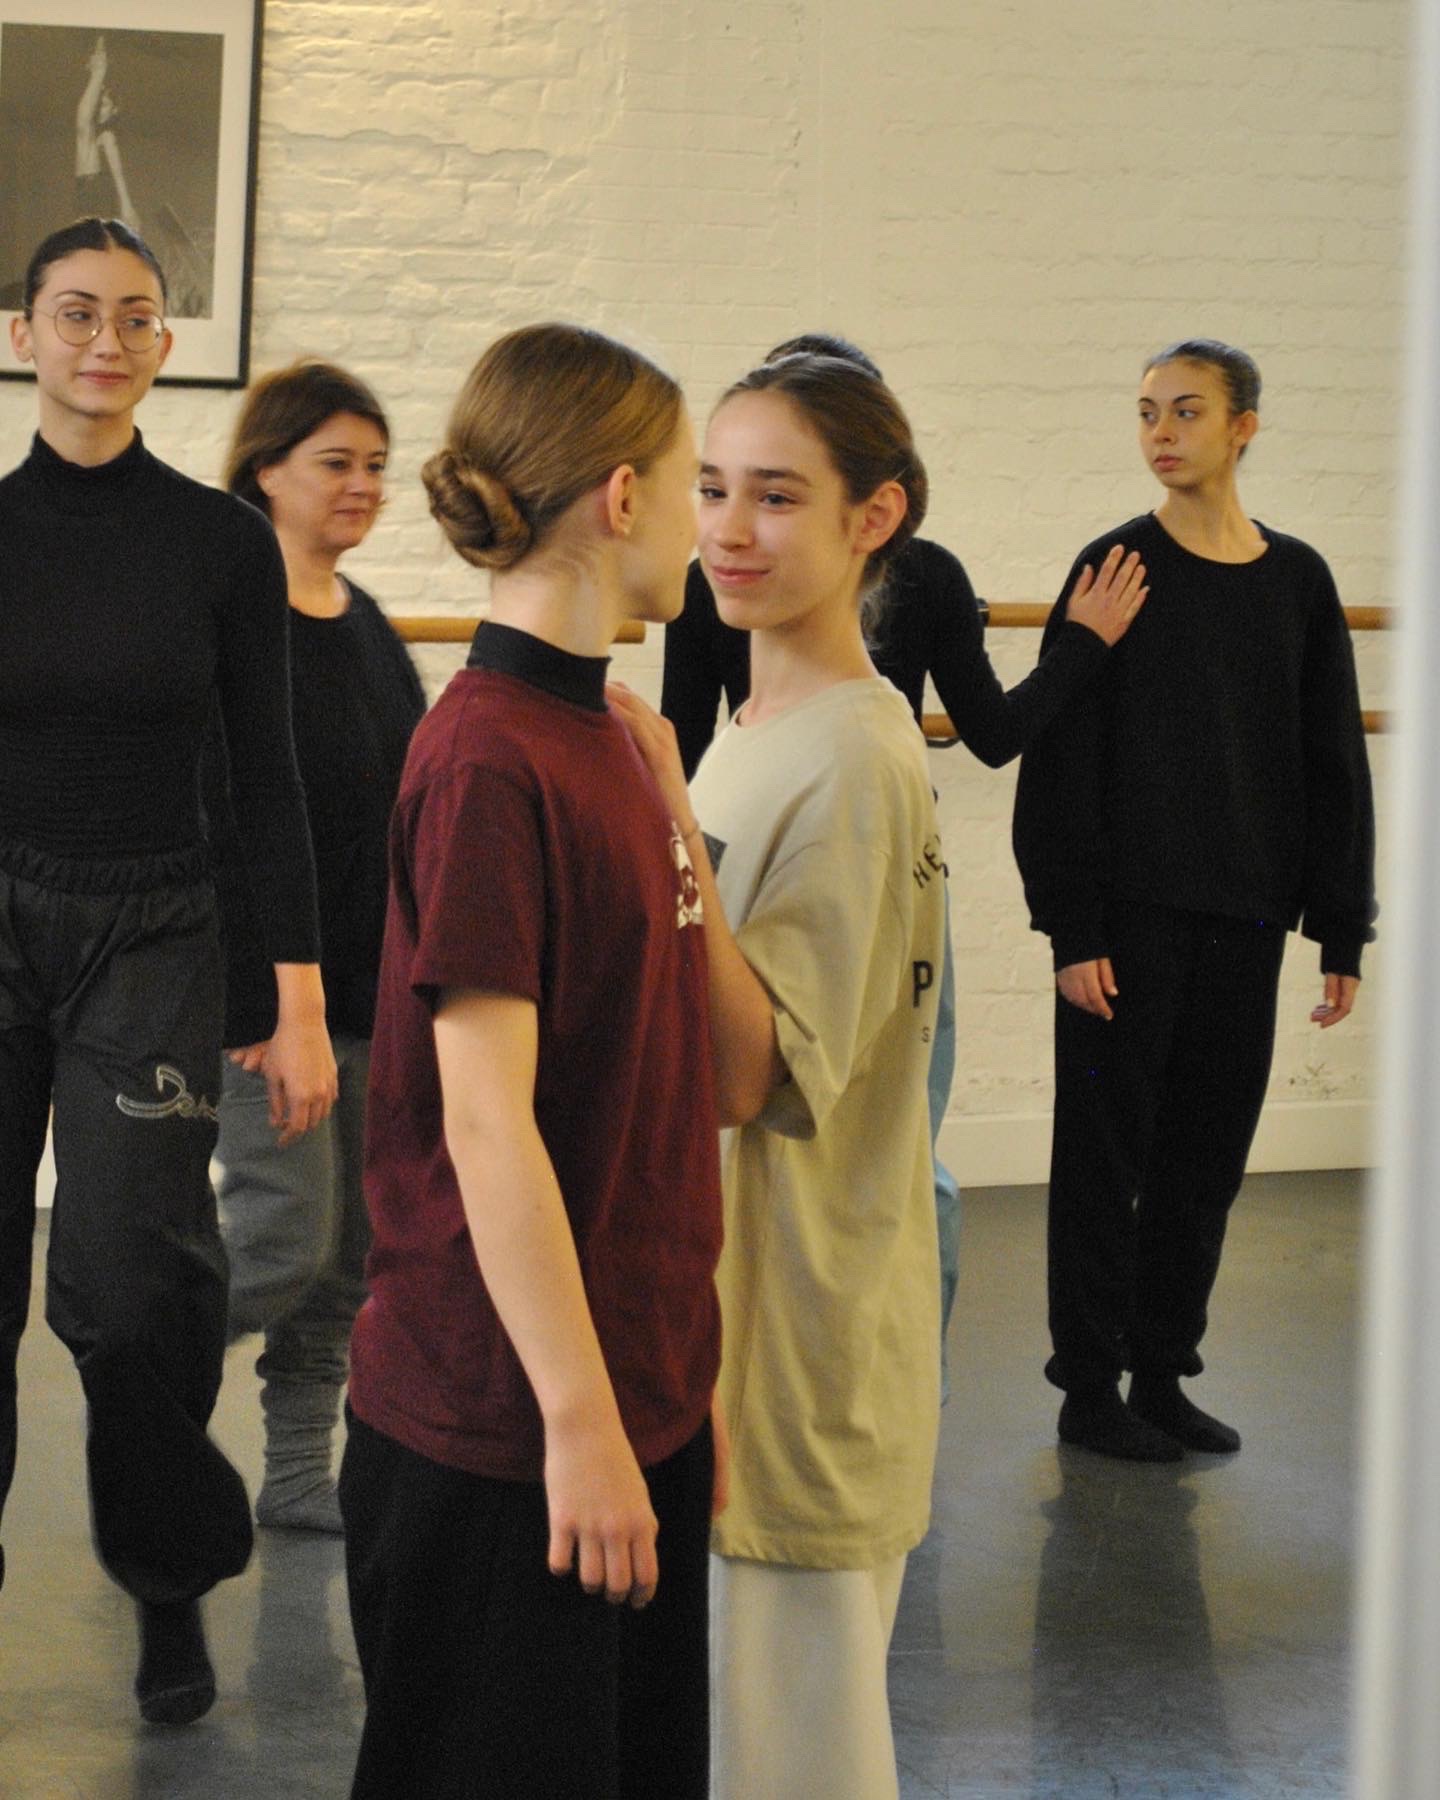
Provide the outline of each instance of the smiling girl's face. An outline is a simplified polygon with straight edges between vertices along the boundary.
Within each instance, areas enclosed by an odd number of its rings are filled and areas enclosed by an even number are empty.
[[[754,391],[735,394],[715,411],[706,434],[699,485],[698,542],[702,564],[725,623],[743,629],[785,630],[825,608],[855,606],[867,556],[875,544],[866,503],[852,504],[826,447],[795,404],[778,392]]]
[[[1193,491],[1230,479],[1241,452],[1260,424],[1255,411],[1233,413],[1222,372],[1210,364],[1178,360],[1156,365],[1147,371],[1140,386],[1138,435],[1141,452],[1155,476],[1170,491]]]

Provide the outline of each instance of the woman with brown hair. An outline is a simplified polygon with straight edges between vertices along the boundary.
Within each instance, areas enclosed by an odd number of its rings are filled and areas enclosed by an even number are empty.
[[[226,1045],[217,1147],[221,1227],[230,1261],[229,1337],[264,1332],[264,1350],[257,1364],[265,1419],[265,1477],[255,1505],[261,1525],[338,1532],[342,1529],[331,1468],[332,1440],[346,1377],[349,1330],[362,1299],[368,1235],[362,1181],[366,1081],[386,899],[386,832],[410,736],[425,707],[411,660],[373,598],[336,568],[340,559],[365,540],[382,504],[390,427],[367,384],[333,364],[307,359],[267,375],[251,389],[234,430],[224,485],[269,515],[284,557],[288,588],[292,723],[316,865],[325,994],[339,1081],[337,1104],[325,1124],[303,1137],[279,1141],[261,1071],[277,1013],[274,978],[263,952],[247,881],[218,778],[217,878],[227,950]]]
[[[349,1434],[340,1481],[351,1607],[368,1708],[353,1791],[358,1800],[458,1800],[471,1794],[702,1800],[707,1793],[706,1556],[716,1472],[709,1418],[720,1341],[713,1273],[721,1235],[716,1126],[705,1011],[707,950],[688,844],[604,695],[607,651],[623,619],[666,620],[678,610],[693,533],[694,440],[676,383],[637,353],[595,332],[558,324],[513,331],[484,352],[458,397],[444,445],[423,470],[432,509],[460,556],[491,573],[491,609],[460,672],[414,735],[391,829],[391,891],[373,1045],[366,1185],[374,1237],[368,1296],[352,1336]]]

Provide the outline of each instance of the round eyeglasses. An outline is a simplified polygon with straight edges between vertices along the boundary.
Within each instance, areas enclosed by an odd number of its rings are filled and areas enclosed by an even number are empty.
[[[110,320],[96,306],[82,302],[70,302],[52,311],[35,307],[31,311],[40,312],[52,320],[56,333],[63,342],[73,347],[83,347],[98,337]],[[156,313],[138,310],[112,315],[117,337],[122,348],[133,353],[148,352],[157,346],[165,331],[164,319]]]

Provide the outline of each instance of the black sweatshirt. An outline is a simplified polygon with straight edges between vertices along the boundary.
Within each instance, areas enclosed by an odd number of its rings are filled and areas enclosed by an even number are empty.
[[[330,1031],[365,1037],[371,1035],[387,894],[387,831],[410,737],[426,707],[420,682],[405,648],[371,596],[350,582],[350,605],[340,617],[321,618],[289,612],[293,727],[316,863],[322,944],[321,967]],[[227,979],[225,1042],[229,1047],[258,1043],[274,1034],[277,1000],[274,976],[258,932],[250,889],[225,800],[225,741],[217,730],[206,749],[205,794],[215,846],[216,878],[225,930]]]
[[[1116,542],[1140,553],[1147,570],[1150,599],[1099,675],[1027,751],[1021,763],[1013,839],[1033,924],[1052,938],[1057,968],[1108,955],[1107,909],[1130,899],[1240,918],[1272,919],[1321,942],[1324,971],[1358,975],[1361,946],[1372,938],[1374,830],[1370,779],[1351,643],[1332,576],[1320,555],[1298,539],[1258,526],[1270,547],[1254,562],[1230,565],[1182,549],[1151,514],[1112,530],[1081,551],[1064,592],[1084,563],[1096,568]],[[1047,643],[1057,628],[1058,606],[1045,633]]]
[[[262,897],[262,927],[267,953],[274,961],[315,962],[318,952],[313,865],[290,733],[284,567],[269,523],[246,504],[191,480],[153,458],[137,434],[122,455],[96,468],[70,464],[36,436],[28,460],[0,482],[0,836],[55,857],[113,866],[203,846],[197,764],[217,697],[235,765],[235,806],[251,876]]]
[[[1105,658],[1105,643],[1084,625],[1066,624],[1054,635],[1052,653],[1009,693],[1004,690],[985,652],[979,606],[963,566],[948,550],[930,541],[914,538],[898,553],[892,566],[890,586],[870,650],[875,667],[905,695],[919,723],[927,674],[963,743],[992,769],[1010,761],[1096,671]],[[661,711],[674,724],[687,779],[712,739],[722,688],[732,716],[749,693],[749,635],[723,623],[698,561],[688,569],[684,611],[666,627]]]

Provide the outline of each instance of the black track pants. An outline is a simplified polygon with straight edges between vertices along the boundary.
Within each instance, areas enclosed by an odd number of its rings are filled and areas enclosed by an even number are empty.
[[[219,1081],[222,987],[213,892],[193,857],[115,867],[60,863],[0,844],[0,1316],[0,1506],[13,1475],[16,1435],[16,1355],[27,1312],[36,1174],[51,1102],[57,1182],[50,1234],[45,1315],[76,1360],[89,1407],[87,1454],[95,1538],[101,1560],[116,1580],[138,1598],[154,1601],[191,1598],[244,1567],[252,1543],[249,1509],[242,1481],[205,1434],[219,1384],[225,1339],[226,1268],[208,1175]],[[142,891],[95,892],[107,882]]]
[[[1045,1372],[1056,1385],[1071,1391],[1111,1383],[1127,1367],[1157,1374],[1197,1375],[1210,1295],[1219,1266],[1230,1206],[1238,1192],[1267,1086],[1273,1050],[1277,987],[1286,933],[1281,925],[1117,903],[1111,923],[1111,958],[1118,995],[1108,1022],[1057,998],[1055,1107],[1049,1204],[1049,1315],[1054,1354]]]

